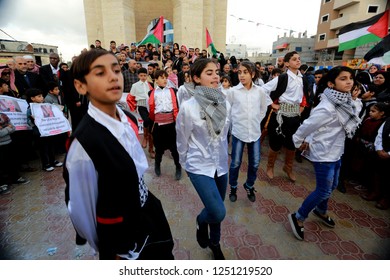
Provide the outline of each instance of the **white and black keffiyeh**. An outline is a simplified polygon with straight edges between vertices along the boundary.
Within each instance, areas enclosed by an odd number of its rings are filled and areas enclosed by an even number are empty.
[[[201,108],[201,118],[206,120],[207,125],[210,133],[213,138],[215,138],[219,136],[223,129],[226,121],[227,112],[226,105],[226,101],[221,91],[218,89],[202,86],[196,86],[195,91],[194,97],[199,104]]]
[[[352,138],[355,132],[361,121],[359,117],[355,113],[356,109],[354,104],[352,98],[351,94],[347,93],[343,93],[330,88],[326,88],[323,94],[335,107],[337,114],[339,120],[345,131],[348,138]]]

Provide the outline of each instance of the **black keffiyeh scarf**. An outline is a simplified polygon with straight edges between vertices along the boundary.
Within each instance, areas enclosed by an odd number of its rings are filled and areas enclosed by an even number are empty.
[[[345,131],[348,138],[352,138],[355,132],[361,121],[359,117],[355,114],[356,108],[353,102],[351,94],[347,93],[343,93],[330,88],[326,88],[323,94],[335,107],[337,114],[339,120]]]
[[[226,105],[226,101],[221,91],[218,89],[202,86],[196,86],[195,91],[194,98],[199,104],[201,108],[201,118],[206,120],[207,125],[210,133],[213,138],[215,138],[219,136],[223,129],[226,121],[227,113]]]

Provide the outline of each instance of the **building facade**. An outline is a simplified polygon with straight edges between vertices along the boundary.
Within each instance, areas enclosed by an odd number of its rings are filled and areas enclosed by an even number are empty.
[[[377,43],[370,43],[354,49],[338,52],[339,41],[338,38],[338,34],[341,28],[353,22],[357,22],[365,20],[383,12],[389,8],[389,1],[383,0],[321,0],[321,6],[317,29],[317,33],[314,47],[316,51],[315,57],[318,61],[319,64],[335,66],[333,65],[339,65],[343,62],[353,59],[358,59],[363,58],[364,54]]]
[[[206,48],[206,39],[205,29],[207,28],[209,31],[215,46],[218,51],[225,52],[226,34],[227,0],[199,0],[195,1],[183,0],[162,0],[158,1],[150,0],[134,1],[136,0],[84,0],[87,36],[89,44],[93,44],[96,39],[101,39],[103,48],[108,48],[110,40],[116,41],[117,45],[122,44],[128,45],[131,43],[139,42],[148,33],[152,21],[163,15],[165,26],[170,26],[170,29],[164,35],[172,34],[173,29],[173,41],[180,45],[184,44],[188,47],[198,47],[202,49]]]

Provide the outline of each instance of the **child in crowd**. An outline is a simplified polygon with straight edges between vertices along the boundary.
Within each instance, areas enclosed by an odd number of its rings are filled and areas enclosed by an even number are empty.
[[[84,238],[99,254],[99,259],[173,259],[172,251],[173,247],[172,235],[160,202],[148,189],[144,181],[143,176],[148,167],[147,159],[127,116],[116,104],[122,96],[123,88],[123,78],[120,66],[114,55],[108,51],[95,49],[82,53],[74,62],[72,66],[76,90],[83,95],[87,95],[90,101],[88,111],[74,133],[74,137],[68,152],[64,172],[64,178],[67,184],[66,195],[67,205],[71,220],[80,238]]]
[[[377,102],[376,96],[378,89],[374,84],[371,84],[367,85],[361,85],[361,91],[360,96],[359,96],[362,102],[363,107],[359,113],[359,117],[363,120],[369,117],[370,107]]]
[[[230,201],[235,202],[237,198],[238,177],[245,145],[247,146],[248,154],[248,166],[247,179],[243,186],[247,193],[248,199],[253,202],[256,200],[255,193],[254,184],[257,177],[257,173],[260,162],[260,141],[261,131],[260,124],[266,113],[268,107],[272,102],[268,95],[259,87],[254,84],[253,80],[257,80],[257,76],[255,66],[252,62],[244,61],[239,65],[238,75],[240,83],[227,92],[227,100],[231,106],[232,138],[232,145],[231,160],[229,172],[230,195],[229,195]]]
[[[313,109],[308,119],[306,119],[293,136],[293,140],[295,147],[303,151],[306,157],[313,162],[316,178],[316,188],[304,201],[299,209],[294,213],[288,215],[291,227],[295,237],[299,240],[304,240],[304,228],[303,224],[312,210],[314,215],[318,217],[324,224],[330,227],[336,226],[334,220],[327,215],[329,197],[333,191],[337,187],[341,161],[341,156],[344,151],[344,144],[346,136],[352,138],[360,122],[356,108],[352,99],[351,92],[354,82],[354,71],[348,67],[340,66],[331,69],[326,77],[326,84],[328,86],[322,94],[321,101],[318,106]]]
[[[184,84],[179,87],[177,94],[177,98],[179,106],[185,101],[190,99],[194,94],[194,84],[191,77],[190,71],[186,71],[188,72],[184,72]]]
[[[128,103],[130,102],[130,98],[134,96],[136,104],[135,105],[143,121],[144,132],[142,144],[142,147],[145,148],[149,145],[149,154],[151,158],[155,158],[155,153],[153,149],[153,138],[150,132],[152,122],[149,117],[149,112],[148,103],[149,97],[148,92],[153,89],[152,85],[147,81],[148,72],[147,69],[143,67],[137,70],[139,81],[133,84],[131,89],[130,94],[127,99]],[[129,107],[132,108],[133,104],[129,104]]]
[[[14,149],[10,135],[15,131],[15,127],[10,121],[10,120],[6,114],[0,113],[0,195],[10,194],[9,185],[14,184],[26,184],[30,182],[30,181],[24,178],[19,175],[18,170],[17,162],[15,158]],[[0,83],[1,86],[1,80]]]
[[[167,87],[172,88],[178,89],[178,78],[176,74],[174,73],[173,72],[172,67],[165,67],[165,71],[167,72],[168,76],[168,82]]]
[[[175,176],[176,181],[181,179],[181,166],[179,162],[179,155],[177,151],[176,140],[176,135],[175,124],[177,115],[179,110],[176,95],[176,90],[172,88],[167,88],[167,80],[168,74],[163,70],[157,70],[155,76],[156,88],[149,92],[149,109],[150,107],[149,115],[150,119],[154,122],[152,126],[151,132],[153,136],[155,149],[155,174],[160,177],[161,173],[161,166],[162,157],[166,149],[169,149],[173,158],[176,167]]]
[[[379,192],[378,201],[375,206],[377,208],[383,210],[387,210],[390,206],[390,189],[388,185],[389,180],[390,160],[390,118],[387,118],[386,120],[379,129],[377,136],[375,140],[375,149],[377,153],[378,157],[376,163],[376,175],[378,178],[378,182],[379,186],[378,188]]]
[[[202,248],[208,247],[213,251],[214,259],[219,260],[225,259],[220,246],[221,230],[221,224],[226,214],[226,209],[224,203],[228,178],[227,134],[229,127],[230,106],[218,88],[219,82],[219,72],[216,64],[209,59],[197,59],[192,66],[191,75],[195,85],[195,93],[192,98],[182,104],[176,123],[177,143],[181,163],[185,168],[190,179],[205,207],[196,218],[197,229],[196,234],[197,241]]]
[[[364,120],[357,133],[355,141],[355,148],[353,152],[352,167],[352,173],[358,175],[358,180],[367,191],[367,193],[363,194],[362,198],[366,200],[371,201],[378,199],[379,193],[379,187],[375,177],[376,162],[378,158],[375,148],[375,144],[374,143],[379,129],[388,115],[389,105],[380,102],[370,106],[369,117]]]
[[[225,75],[221,76],[220,82],[221,84],[220,89],[226,98],[229,89],[232,87],[231,80],[229,76],[228,75]]]
[[[42,169],[48,172],[54,171],[54,167],[60,167],[64,164],[62,162],[55,160],[55,151],[56,139],[52,136],[41,137],[40,133],[37,126],[35,124],[34,117],[31,110],[30,105],[27,110],[27,120],[28,124],[32,127],[35,144],[37,144],[40,154],[42,166]],[[26,91],[27,99],[28,103],[44,103],[43,92],[39,89],[31,88]]]

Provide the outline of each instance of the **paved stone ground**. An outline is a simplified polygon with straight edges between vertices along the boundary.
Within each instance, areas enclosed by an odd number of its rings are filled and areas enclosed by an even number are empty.
[[[295,184],[288,181],[282,169],[284,155],[279,155],[276,165],[274,180],[268,180],[264,172],[267,159],[267,144],[262,149],[261,166],[255,186],[257,190],[257,200],[253,203],[248,200],[242,185],[245,181],[245,173],[247,169],[247,160],[245,152],[239,180],[241,186],[238,191],[238,200],[233,204],[226,198],[227,216],[223,223],[221,245],[227,259],[255,260],[264,259],[293,259],[306,260],[349,259],[390,259],[390,210],[383,211],[376,208],[373,202],[366,202],[359,197],[359,193],[351,186],[347,186],[347,193],[334,192],[329,203],[329,213],[336,222],[336,227],[331,229],[323,225],[311,214],[305,223],[305,241],[297,241],[292,233],[287,216],[289,212],[297,210],[303,200],[313,189],[315,184],[313,169],[309,162],[295,163],[295,170],[298,178]],[[64,202],[64,184],[61,167],[50,173],[41,171],[23,174],[32,181],[26,185],[12,186],[12,194],[0,196],[0,252],[2,259],[26,260],[46,260],[97,259],[88,245],[76,246],[74,242],[74,232]],[[176,259],[187,260],[203,260],[212,259],[211,250],[200,248],[195,239],[195,218],[203,206],[188,178],[185,173],[180,181],[174,181],[174,164],[167,152],[163,159],[161,177],[157,178],[153,171],[153,160],[149,159],[150,166],[145,179],[151,191],[161,200],[171,227],[175,242],[174,254]],[[35,167],[39,167],[38,162],[34,162]]]

